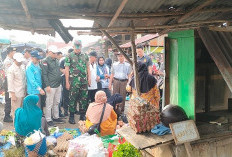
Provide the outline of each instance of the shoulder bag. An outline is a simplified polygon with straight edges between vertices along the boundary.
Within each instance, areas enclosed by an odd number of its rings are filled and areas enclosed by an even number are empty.
[[[103,107],[102,113],[100,119],[99,123],[93,125],[89,127],[88,132],[90,135],[96,134],[98,131],[100,134],[100,125],[102,121],[104,114],[106,106],[106,102]]]

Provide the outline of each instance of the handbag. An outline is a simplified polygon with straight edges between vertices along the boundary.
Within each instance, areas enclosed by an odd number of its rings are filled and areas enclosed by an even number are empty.
[[[106,102],[103,107],[103,109],[100,119],[99,123],[93,125],[89,127],[88,132],[90,135],[96,134],[98,131],[100,134],[100,125],[102,121],[104,114],[106,106]]]

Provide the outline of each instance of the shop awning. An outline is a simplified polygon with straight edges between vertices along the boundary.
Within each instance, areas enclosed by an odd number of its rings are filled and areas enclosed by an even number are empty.
[[[4,38],[0,38],[0,45],[7,45],[11,44],[11,41],[8,39]]]
[[[159,33],[155,34],[149,34],[135,40],[135,44],[138,45],[136,44],[140,44],[155,38],[160,36],[157,34]],[[126,43],[119,46],[122,48],[127,48],[131,47],[131,42]]]
[[[164,49],[164,47],[156,47],[153,52],[156,53],[162,53],[162,52]]]

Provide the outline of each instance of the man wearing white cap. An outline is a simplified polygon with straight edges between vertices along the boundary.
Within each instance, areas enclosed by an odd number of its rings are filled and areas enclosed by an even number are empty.
[[[8,80],[8,88],[9,96],[11,99],[11,111],[14,121],[14,114],[16,109],[20,107],[21,107],[23,98],[25,97],[26,91],[26,85],[25,70],[22,65],[23,61],[25,61],[23,54],[19,53],[15,53],[13,57],[14,61],[14,62],[10,67],[8,70],[7,76]]]
[[[59,52],[56,46],[50,46],[48,49],[48,55],[42,62],[42,67],[41,65],[42,70],[42,74],[43,82],[45,87],[46,95],[46,109],[45,116],[49,126],[53,126],[54,125],[53,121],[57,123],[65,123],[59,117],[59,106],[61,94],[61,82],[62,78],[61,76],[62,74],[60,70],[59,62],[57,59],[57,53]]]

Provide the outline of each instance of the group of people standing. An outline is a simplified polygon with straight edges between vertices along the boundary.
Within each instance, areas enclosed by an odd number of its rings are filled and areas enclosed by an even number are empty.
[[[37,105],[39,109],[43,110],[43,107],[45,107],[45,117],[49,125],[53,125],[53,121],[60,123],[64,123],[64,121],[60,119],[59,114],[59,106],[61,98],[61,89],[62,75],[63,71],[60,67],[58,57],[59,59],[59,52],[56,48],[51,46],[47,51],[47,55],[45,59],[41,54],[42,49],[25,49],[23,53],[16,52],[16,49],[11,47],[7,47],[7,56],[4,61],[5,79],[5,102],[6,100],[5,109],[5,113],[4,122],[13,122],[16,109],[20,108],[22,106],[23,100],[26,95],[37,95],[39,98]],[[45,96],[46,93],[46,100],[47,101],[43,102],[42,96]],[[13,113],[11,118],[10,113]]]
[[[133,78],[133,74],[131,66],[125,59],[122,53],[117,53],[118,61],[113,63],[111,67],[112,60],[111,62],[110,59],[105,60],[104,56],[100,56],[94,51],[92,51],[88,54],[81,52],[82,44],[80,40],[74,40],[73,47],[65,57],[58,50],[55,46],[48,47],[45,59],[41,53],[40,49],[27,49],[22,53],[16,53],[15,48],[9,47],[7,50],[8,55],[4,61],[5,79],[5,99],[6,101],[4,122],[11,122],[15,119],[21,119],[19,118],[14,118],[15,113],[17,109],[24,106],[23,100],[26,95],[35,95],[39,98],[33,98],[36,102],[36,108],[44,112],[44,119],[49,126],[53,126],[56,123],[64,123],[64,117],[69,115],[69,124],[75,124],[75,115],[80,114],[80,120],[89,120],[95,116],[88,113],[94,113],[93,109],[86,114],[86,112],[90,103],[99,104],[100,100],[96,103],[96,93],[101,90],[100,95],[102,97],[106,96],[102,102],[108,102],[112,107],[107,107],[107,110],[116,112],[112,116],[117,118],[124,113],[125,107],[125,101],[127,92],[126,87],[128,85],[134,89]],[[141,46],[136,47],[139,62],[144,64],[139,72],[147,71],[146,75],[152,74],[152,61],[144,52]],[[152,89],[157,93],[156,81],[146,82],[146,85],[152,85],[145,88],[141,85],[141,92],[147,92]],[[144,77],[145,72],[140,74],[143,81],[150,77]],[[30,102],[29,97],[28,100],[26,98],[25,107]],[[158,94],[155,102],[159,101]],[[62,114],[61,105],[63,108],[64,114]],[[13,119],[11,118],[10,113],[12,112]],[[28,107],[23,109],[27,111]],[[106,64],[107,62],[111,64]]]

